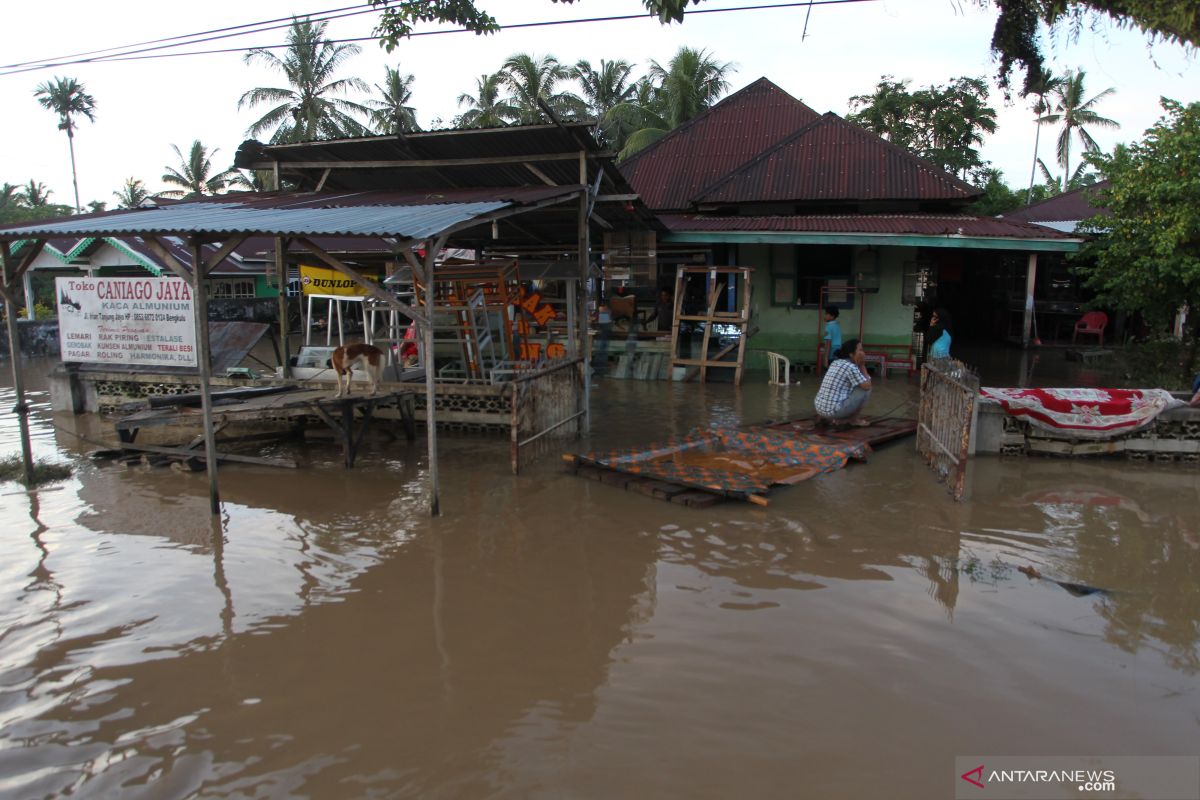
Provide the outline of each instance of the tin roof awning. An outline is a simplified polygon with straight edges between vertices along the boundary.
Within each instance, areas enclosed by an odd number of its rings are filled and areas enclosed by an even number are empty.
[[[73,236],[181,235],[224,236],[230,235],[395,237],[408,240],[418,240],[483,224],[491,220],[564,202],[585,190],[581,185],[533,186],[436,192],[388,192],[384,191],[239,193],[179,202],[165,202],[157,206],[53,219],[0,228],[0,240]]]

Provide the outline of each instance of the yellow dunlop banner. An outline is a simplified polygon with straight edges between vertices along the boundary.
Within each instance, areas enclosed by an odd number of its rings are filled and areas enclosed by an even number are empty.
[[[367,294],[366,290],[342,273],[330,268],[306,265],[301,264],[300,273],[303,294],[309,295],[363,296]],[[368,279],[376,282],[380,281],[380,275],[363,275]]]

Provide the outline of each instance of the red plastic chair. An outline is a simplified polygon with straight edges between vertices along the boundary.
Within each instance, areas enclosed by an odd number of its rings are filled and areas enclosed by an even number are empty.
[[[1108,321],[1107,314],[1101,311],[1092,311],[1084,314],[1074,326],[1072,341],[1073,345],[1080,334],[1097,336],[1099,345],[1103,344],[1104,331]]]

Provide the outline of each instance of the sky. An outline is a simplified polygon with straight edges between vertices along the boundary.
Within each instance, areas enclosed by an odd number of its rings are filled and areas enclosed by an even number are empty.
[[[988,46],[996,12],[979,8],[975,0],[874,0],[813,8],[807,21],[804,7],[693,15],[680,24],[664,26],[651,18],[512,30],[482,37],[463,32],[406,39],[390,54],[369,40],[338,74],[382,84],[386,65],[414,75],[413,100],[421,126],[450,121],[459,111],[455,99],[514,53],[549,54],[566,63],[621,58],[636,64],[639,76],[652,59],[665,64],[682,45],[708,49],[718,60],[732,62],[731,92],[765,76],[819,112],[847,113],[850,96],[870,93],[883,74],[911,80],[913,89],[963,76],[994,77],[995,65]],[[128,177],[141,178],[152,192],[167,188],[160,179],[166,167],[178,165],[172,143],[186,154],[195,138],[218,150],[213,166],[228,167],[258,112],[237,106],[242,93],[257,86],[282,86],[282,77],[260,66],[244,64],[241,52],[132,61],[82,64],[0,75],[0,106],[4,111],[0,182],[22,184],[34,178],[52,190],[52,202],[73,204],[68,143],[54,116],[34,100],[36,85],[59,76],[76,77],[96,100],[96,122],[80,121],[75,140],[81,201],[101,200],[115,206],[114,195]],[[12,65],[229,26],[353,6],[356,0],[258,1],[253,3],[215,0],[196,5],[144,0],[62,0],[56,3],[7,3],[0,32],[0,62]],[[1111,86],[1117,91],[1098,105],[1097,112],[1121,123],[1119,131],[1092,130],[1102,148],[1137,140],[1161,114],[1160,95],[1186,102],[1200,100],[1200,69],[1194,55],[1175,45],[1149,43],[1144,35],[1104,23],[1098,31],[1084,30],[1076,43],[1065,32],[1045,38],[1048,62],[1055,72],[1083,67],[1089,97]],[[1028,104],[1016,99],[1007,104],[992,82],[999,127],[983,147],[983,157],[1002,170],[1010,186],[1028,185],[1036,130]],[[580,0],[572,5],[539,0],[477,0],[503,24],[644,13],[639,0]],[[373,13],[329,22],[330,38],[369,37],[375,21]],[[251,47],[283,43],[285,31],[275,30],[188,48]],[[767,0],[706,0],[703,9],[762,4]],[[1043,130],[1041,155],[1050,164],[1056,132]]]

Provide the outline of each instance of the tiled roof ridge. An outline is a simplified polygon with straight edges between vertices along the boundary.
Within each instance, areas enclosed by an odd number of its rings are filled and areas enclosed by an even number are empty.
[[[872,132],[843,118],[834,112],[828,111],[812,122],[768,148],[754,158],[740,165],[703,188],[689,200],[693,203],[703,202],[703,198],[747,170],[772,157],[782,150],[819,129],[831,124],[839,124],[853,134],[867,139],[874,144],[883,145],[928,174],[933,178],[962,192],[968,197],[982,194],[982,190],[974,187],[945,170]]]
[[[746,86],[727,96],[670,131],[659,139],[632,155],[621,164],[622,169],[630,167],[645,155],[653,151],[663,143],[685,133],[689,129],[709,117],[719,109],[723,111],[728,109],[730,103],[736,99],[742,100],[753,90],[774,90],[819,116],[818,112],[790,94],[765,76],[762,76]]]

